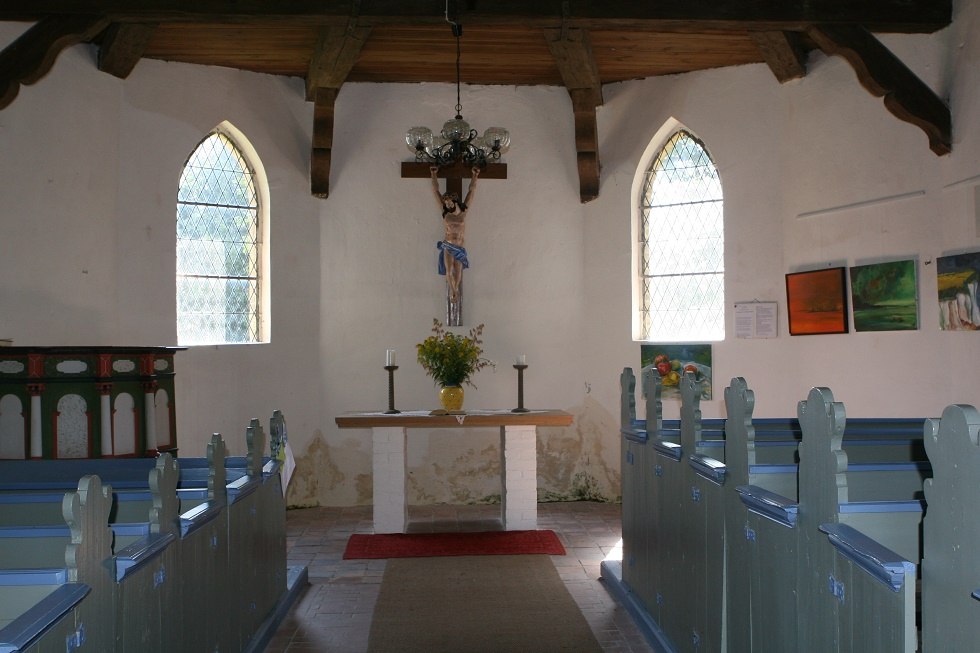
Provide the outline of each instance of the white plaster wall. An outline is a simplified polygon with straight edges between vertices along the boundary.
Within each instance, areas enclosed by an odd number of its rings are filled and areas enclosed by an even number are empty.
[[[980,184],[980,134],[977,129],[978,57],[977,3],[959,2],[951,28],[930,36],[889,36],[881,39],[924,81],[952,105],[954,133],[953,153],[940,158],[931,152],[923,131],[894,117],[859,84],[851,67],[841,59],[812,54],[806,77],[780,86],[765,66],[749,66],[607,86],[598,116],[603,167],[600,198],[587,206],[585,266],[592,318],[587,324],[591,355],[587,365],[603,406],[617,406],[619,375],[623,366],[639,367],[639,344],[631,341],[628,321],[607,319],[630,312],[631,193],[635,170],[648,164],[648,141],[668,118],[680,121],[704,140],[720,170],[726,198],[726,305],[757,299],[779,303],[779,337],[774,340],[734,340],[732,314],[728,313],[726,341],[714,344],[714,400],[701,403],[704,416],[724,416],[723,388],[733,376],[744,376],[756,392],[756,416],[795,416],[796,404],[814,384],[830,387],[851,416],[938,416],[949,402],[979,402],[980,372],[975,364],[980,346],[976,333],[938,331],[934,259],[938,256],[979,249],[974,189]],[[920,324],[919,331],[794,337],[787,334],[784,274],[831,265],[848,266],[910,257],[919,260]],[[800,215],[908,194],[912,197],[804,217]],[[676,418],[680,405],[668,400],[664,414]]]
[[[400,179],[399,162],[412,159],[401,136],[408,127],[425,124],[437,130],[451,116],[455,89],[445,84],[401,85],[346,84],[337,98],[331,195],[323,204],[321,240],[323,301],[321,313],[325,421],[344,411],[384,409],[387,401],[387,376],[383,369],[385,348],[396,349],[395,404],[401,409],[438,408],[437,389],[415,360],[415,345],[430,334],[433,317],[445,321],[445,280],[436,273],[436,242],[442,238],[441,214],[428,179]],[[484,323],[485,355],[497,363],[497,369],[481,371],[466,390],[465,408],[515,407],[516,373],[512,366],[518,353],[528,355],[524,401],[530,406],[575,409],[584,395],[581,318],[584,308],[582,205],[578,202],[571,106],[565,90],[553,88],[463,88],[463,115],[478,130],[501,123],[511,131],[514,147],[506,156],[508,180],[481,179],[468,210],[466,241],[471,268],[463,276],[463,329]],[[411,500],[480,500],[499,493],[499,439],[497,431],[452,430],[411,431],[409,454]],[[328,425],[322,494],[344,501],[364,502],[370,492],[369,431],[340,431]],[[564,450],[581,446],[585,439],[570,429],[542,437],[543,454],[552,446],[560,451],[543,455],[541,485],[557,492],[556,480],[584,462],[565,460]],[[610,450],[596,466],[609,494],[619,453]]]
[[[257,151],[268,174],[271,197],[272,342],[263,345],[195,348],[176,355],[178,442],[182,455],[202,455],[212,432],[222,432],[231,453],[245,453],[244,430],[252,416],[267,422],[274,408],[283,409],[296,442],[310,441],[321,428],[319,364],[316,357],[319,339],[319,203],[309,193],[308,166],[311,107],[303,101],[301,82],[228,70],[143,60],[125,82],[96,70],[94,48],[79,46],[62,52],[51,72],[33,86],[25,86],[0,117],[0,333],[18,345],[176,345],[174,264],[176,191],[180,169],[198,142],[217,124],[227,119],[245,133]],[[0,24],[0,46],[6,45],[24,29],[19,25]]]
[[[590,486],[606,497],[618,495],[618,378],[623,366],[638,366],[639,346],[631,336],[631,262],[634,180],[653,136],[668,118],[678,120],[704,139],[722,174],[726,203],[726,304],[754,299],[778,301],[781,332],[776,340],[727,340],[715,345],[715,400],[702,404],[705,416],[723,416],[722,389],[733,375],[745,376],[756,392],[758,416],[791,414],[812,385],[829,385],[851,415],[938,415],[948,402],[978,403],[977,334],[939,332],[936,325],[934,258],[978,248],[975,189],[980,182],[978,7],[961,1],[953,27],[934,35],[883,38],[953,109],[954,152],[937,158],[919,129],[897,119],[861,87],[845,61],[814,55],[806,78],[780,86],[765,66],[750,66],[609,85],[598,113],[602,183],[599,199],[580,205],[570,101],[561,88],[463,87],[464,116],[478,129],[503,124],[514,134],[507,180],[482,180],[468,217],[467,243],[472,265],[464,280],[464,323],[486,323],[485,350],[499,367],[479,373],[465,403],[472,408],[510,406],[516,402],[515,355],[527,354],[526,404],[573,411],[574,427],[545,430],[539,442],[539,488],[565,497]],[[251,140],[268,171],[272,205],[272,340],[266,345],[198,348],[178,354],[177,413],[181,450],[199,456],[211,431],[222,431],[237,453],[246,419],[284,409],[300,466],[289,499],[294,503],[340,505],[371,502],[370,450],[367,431],[336,429],[337,413],[386,407],[385,348],[397,350],[396,405],[402,409],[436,407],[436,390],[414,360],[414,345],[427,335],[433,317],[444,317],[444,282],[435,272],[440,216],[426,180],[401,180],[399,163],[410,158],[401,135],[416,123],[436,128],[451,115],[455,89],[448,85],[344,85],[337,102],[329,199],[310,197],[308,164],[313,107],[303,100],[302,82],[222,69],[142,61],[126,81],[97,72],[92,48],[81,46],[63,52],[49,75],[22,92],[0,117],[0,336],[22,344],[175,344],[173,295],[174,205],[178,171],[199,139],[221,120],[230,120]],[[850,265],[907,256],[920,260],[921,329],[915,332],[789,337],[786,332],[784,274],[828,263]],[[497,492],[497,432],[412,431],[409,500],[428,502],[482,500]],[[801,214],[909,193],[916,197],[801,218]],[[0,47],[14,39],[24,27],[0,23]]]

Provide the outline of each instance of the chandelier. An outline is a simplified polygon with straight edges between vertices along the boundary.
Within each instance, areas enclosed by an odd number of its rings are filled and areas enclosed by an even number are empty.
[[[510,135],[506,129],[499,127],[488,127],[482,136],[465,121],[461,114],[460,89],[460,39],[462,32],[462,25],[449,20],[456,41],[456,82],[457,98],[455,118],[445,121],[439,136],[435,136],[429,127],[413,127],[408,130],[405,137],[407,147],[414,154],[417,161],[430,163],[440,166],[452,164],[460,160],[468,166],[476,166],[482,169],[492,160],[497,160],[509,149]]]

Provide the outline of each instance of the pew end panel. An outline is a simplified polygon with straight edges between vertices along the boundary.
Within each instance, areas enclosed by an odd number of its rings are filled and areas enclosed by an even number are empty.
[[[918,637],[916,622],[916,565],[858,530],[842,524],[824,524],[819,527],[835,550],[834,567],[827,581],[828,600],[837,603],[839,612],[838,637],[841,651],[890,651],[912,653],[917,649]]]
[[[980,411],[971,405],[955,404],[945,408],[940,419],[927,420],[924,432],[925,446],[934,470],[934,477],[926,481],[924,491],[928,507],[923,522],[923,558],[921,564],[922,600],[922,642],[924,651],[953,650],[975,650],[980,639],[980,559],[980,494],[977,489],[980,472]],[[933,506],[942,506],[943,510],[934,510]]]

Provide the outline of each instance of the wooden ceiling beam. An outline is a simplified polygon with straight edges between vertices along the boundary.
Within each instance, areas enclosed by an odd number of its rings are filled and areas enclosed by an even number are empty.
[[[98,69],[121,79],[127,78],[142,57],[148,43],[156,29],[157,25],[152,23],[113,23],[106,30],[99,49],[98,62]]]
[[[370,34],[371,26],[358,26],[356,17],[351,17],[346,26],[329,26],[321,29],[309,65],[306,80],[306,99],[314,101],[314,117],[311,156],[311,192],[315,197],[328,198],[334,121],[334,107],[340,88],[346,80]]]
[[[803,78],[806,74],[806,53],[800,34],[795,32],[775,31],[751,31],[750,35],[774,75],[781,84],[794,79]]]
[[[316,90],[314,101],[314,117],[311,156],[311,193],[316,197],[324,199],[328,197],[329,191],[329,178],[331,163],[335,105],[339,88],[321,87]]]
[[[350,25],[344,26],[338,25],[321,28],[310,62],[306,82],[307,99],[312,101],[316,89],[323,87],[339,89],[346,80],[371,32],[371,26],[359,26],[353,20]]]
[[[743,0],[688,0],[684,2],[637,2],[633,0],[548,0],[534,3],[523,0],[472,0],[460,6],[456,19],[465,24],[523,25],[544,28],[565,25],[589,29],[636,30],[733,29],[760,31],[802,31],[810,24],[862,25],[874,32],[929,33],[949,25],[952,19],[952,0],[758,0],[748,3]],[[334,21],[345,25],[353,0],[279,0],[275,2],[252,0],[36,0],[26,3],[4,3],[0,8],[0,20],[38,20],[46,15],[93,14],[109,15],[113,22],[220,22],[233,23],[278,22],[307,25]],[[362,24],[434,24],[444,21],[444,3],[439,1],[407,2],[400,0],[355,0]]]
[[[580,199],[583,204],[599,196],[600,172],[596,108],[602,104],[601,82],[594,56],[588,31],[576,28],[544,29],[545,38],[572,101],[575,130],[575,139],[580,186]]]
[[[931,150],[938,155],[945,155],[951,151],[952,135],[951,113],[946,103],[926,84],[865,28],[818,25],[810,28],[807,33],[820,49],[829,55],[840,55],[853,67],[861,84],[875,97],[883,97],[885,106],[893,115],[922,129],[928,137]]]
[[[0,52],[0,110],[9,105],[18,94],[21,85],[29,85],[38,81],[49,72],[58,56],[65,48],[93,38],[110,23],[104,16],[92,15],[64,15],[45,18],[34,25]]]

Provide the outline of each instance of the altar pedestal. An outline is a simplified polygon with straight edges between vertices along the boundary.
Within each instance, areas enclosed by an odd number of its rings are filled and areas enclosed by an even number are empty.
[[[372,452],[374,507],[374,529],[376,533],[405,533],[408,523],[406,492],[406,453],[409,428],[499,428],[501,443],[501,519],[505,530],[533,530],[537,528],[537,502],[536,427],[541,426],[569,426],[573,416],[561,410],[532,410],[522,413],[515,413],[509,410],[468,411],[465,415],[432,415],[427,411],[409,411],[396,414],[374,413],[348,413],[335,418],[339,428],[372,428]]]

